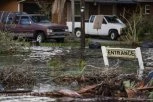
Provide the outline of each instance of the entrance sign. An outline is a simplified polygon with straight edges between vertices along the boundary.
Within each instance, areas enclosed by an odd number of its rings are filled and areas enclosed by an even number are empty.
[[[142,57],[141,51],[140,47],[138,47],[135,49],[121,48],[107,48],[104,46],[101,47],[103,57],[104,63],[106,67],[109,67],[109,64],[108,57],[124,58],[129,58],[133,59],[137,58],[139,63],[139,68],[140,66],[138,73],[138,77],[141,78],[143,74],[144,67]]]
[[[110,57],[123,57],[128,58],[126,57],[131,58],[136,58],[136,54],[134,49],[129,49],[115,48],[111,49],[113,48],[107,48],[107,56]]]

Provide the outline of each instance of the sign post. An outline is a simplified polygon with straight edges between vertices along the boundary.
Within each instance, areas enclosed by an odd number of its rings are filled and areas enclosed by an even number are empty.
[[[85,49],[85,0],[81,0],[80,2],[81,10],[80,8],[81,16],[81,49]]]
[[[102,46],[101,50],[102,49],[103,58],[105,66],[105,67],[109,67],[109,64],[107,55],[107,51],[105,46]]]
[[[140,66],[138,73],[138,78],[141,79],[143,74],[144,66],[142,58],[141,50],[140,47],[138,47],[135,49],[121,48],[107,48],[104,46],[101,47],[104,63],[106,68],[107,67],[108,69],[109,65],[108,57],[124,58],[130,58],[134,59],[137,58],[139,63],[139,68]]]
[[[138,77],[141,78],[143,74],[144,66],[142,58],[141,50],[139,46],[137,49],[136,47],[136,55],[138,59],[139,65],[140,68],[138,74],[139,72]]]

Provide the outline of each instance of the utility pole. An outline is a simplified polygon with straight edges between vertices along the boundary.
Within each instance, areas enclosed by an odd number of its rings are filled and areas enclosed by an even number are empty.
[[[81,18],[81,49],[85,49],[85,0],[81,0],[80,4]]]
[[[72,18],[72,37],[75,37],[75,1],[73,0],[71,0],[71,6]]]

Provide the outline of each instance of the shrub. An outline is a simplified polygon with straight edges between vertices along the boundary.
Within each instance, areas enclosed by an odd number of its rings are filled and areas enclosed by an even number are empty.
[[[137,9],[131,14],[132,15],[128,17],[130,18],[126,18],[126,17],[128,14],[125,10],[122,16],[123,18],[126,22],[127,27],[126,28],[124,34],[125,32],[125,36],[122,37],[122,39],[133,43],[137,43],[143,40],[149,39],[149,40],[153,38],[153,34],[152,36],[153,30],[153,19],[150,19],[151,17],[148,18],[146,15],[143,15],[143,9],[141,8]]]
[[[124,33],[126,34],[123,39],[129,41],[133,43],[137,43],[139,39],[138,38],[139,25],[140,23],[143,19],[143,14],[141,9],[139,10],[136,9],[132,14],[128,14],[125,10],[122,16],[123,18],[126,22],[127,27],[126,28]],[[130,15],[132,15],[128,17],[130,18],[127,18],[127,15]]]

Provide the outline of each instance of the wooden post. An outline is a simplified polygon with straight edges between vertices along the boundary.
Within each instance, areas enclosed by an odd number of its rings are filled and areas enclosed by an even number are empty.
[[[85,49],[85,0],[81,0],[80,5],[81,9],[80,7],[81,13],[81,49]]]
[[[139,46],[137,49],[136,47],[136,55],[138,59],[140,69],[139,67],[138,76],[139,77],[137,78],[142,79],[143,74],[144,70],[144,64],[142,58],[141,50]]]

